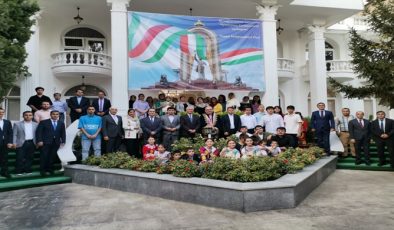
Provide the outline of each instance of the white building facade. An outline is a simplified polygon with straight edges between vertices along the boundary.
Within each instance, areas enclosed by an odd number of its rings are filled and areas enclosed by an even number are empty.
[[[38,0],[41,10],[36,16],[37,22],[32,29],[34,33],[27,45],[28,58],[26,62],[31,75],[21,78],[10,92],[5,101],[9,119],[19,120],[21,112],[29,109],[25,104],[30,96],[35,94],[34,87],[39,86],[45,87],[45,94],[51,97],[56,92],[63,94],[63,99],[73,96],[75,89],[85,87],[87,96],[95,97],[98,90],[103,90],[123,114],[127,110],[129,96],[138,92],[128,91],[127,22],[127,11],[134,11],[186,15],[193,9],[193,15],[219,17],[261,19],[263,25],[264,73],[266,88],[262,94],[264,105],[280,105],[283,109],[288,105],[296,105],[296,110],[307,116],[315,109],[315,104],[321,101],[327,103],[329,109],[338,115],[342,107],[349,107],[353,113],[357,110],[364,110],[368,116],[381,109],[373,98],[366,98],[362,100],[344,98],[340,93],[336,93],[329,89],[327,81],[328,75],[342,82],[347,82],[353,85],[362,85],[352,70],[348,46],[349,37],[348,33],[350,26],[364,32],[367,27],[359,13],[364,8],[363,0],[260,0],[256,1],[224,0],[91,0],[66,1],[62,0]],[[77,14],[77,6],[82,20],[79,24],[73,19]],[[146,95],[157,96],[158,91],[144,91]],[[218,92],[206,92],[201,92],[207,96],[217,96]],[[278,18],[283,32],[278,33]],[[235,92],[239,98],[246,94],[243,92]]]

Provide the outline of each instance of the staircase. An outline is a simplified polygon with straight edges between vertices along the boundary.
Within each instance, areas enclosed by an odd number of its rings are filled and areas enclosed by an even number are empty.
[[[379,160],[377,153],[377,148],[375,144],[371,144],[370,149],[370,153],[371,165],[369,166],[364,163],[363,163],[359,165],[355,165],[355,158],[351,157],[343,158],[339,158],[337,164],[337,169],[341,169],[360,170],[381,171],[394,171],[394,168],[391,168],[390,163],[389,165],[390,160],[389,155],[387,151],[385,152],[386,162],[389,164],[382,166],[378,166]]]
[[[60,161],[57,163],[55,163],[55,175],[49,176],[44,177],[40,176],[40,152],[35,152],[33,159],[32,166],[33,174],[24,174],[20,176],[15,174],[16,156],[16,152],[9,152],[8,166],[8,170],[11,175],[11,178],[5,178],[0,176],[0,192],[34,187],[55,184],[63,183],[67,183],[71,182],[71,178],[63,175],[63,172],[57,171],[61,168]]]

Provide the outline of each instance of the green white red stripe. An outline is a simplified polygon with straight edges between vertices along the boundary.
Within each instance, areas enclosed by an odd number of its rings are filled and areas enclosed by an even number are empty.
[[[243,49],[235,50],[223,53],[220,56],[221,64],[224,65],[233,65],[242,64],[248,62],[262,60],[263,58],[263,52],[261,49],[253,48],[245,48],[247,49]]]
[[[180,46],[181,52],[192,55],[196,52],[200,60],[201,59],[206,59],[206,47],[205,40],[203,36],[198,34],[186,34],[188,35],[183,35],[180,40]]]

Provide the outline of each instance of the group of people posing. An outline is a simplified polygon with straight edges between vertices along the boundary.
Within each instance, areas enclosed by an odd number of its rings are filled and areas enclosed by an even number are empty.
[[[201,162],[208,161],[217,156],[237,158],[247,158],[251,156],[274,156],[288,147],[306,146],[306,135],[309,124],[292,105],[287,106],[285,115],[279,106],[263,106],[258,95],[251,100],[245,96],[240,103],[233,93],[229,93],[227,101],[225,96],[206,98],[198,97],[197,99],[180,96],[179,101],[160,93],[158,99],[145,100],[145,95],[131,96],[127,115],[119,117],[117,108],[111,105],[110,101],[101,90],[92,102],[83,95],[83,89],[76,90],[76,95],[66,102],[62,101],[60,93],[55,93],[53,101],[43,94],[43,87],[36,87],[36,94],[30,98],[27,104],[33,110],[23,112],[23,120],[13,125],[3,118],[4,109],[0,109],[0,159],[1,175],[9,176],[7,168],[7,152],[12,148],[16,149],[17,157],[16,173],[31,173],[31,162],[34,151],[39,148],[41,152],[41,174],[53,173],[53,161],[57,151],[66,141],[64,118],[69,108],[72,122],[78,119],[78,127],[81,131],[82,161],[87,158],[92,147],[95,156],[118,151],[123,143],[128,153],[132,156],[166,161],[172,158],[186,158]],[[377,119],[371,122],[365,119],[362,111],[357,112],[356,117],[350,116],[350,110],[345,107],[342,111],[343,116],[334,119],[333,113],[325,109],[325,103],[318,103],[317,110],[312,113],[310,124],[318,145],[325,149],[327,155],[331,155],[329,133],[336,130],[346,150],[341,156],[346,157],[349,153],[356,157],[356,164],[365,163],[370,165],[369,146],[372,137],[377,146],[380,160],[379,165],[388,164],[383,154],[386,145],[390,155],[390,165],[394,166],[393,142],[394,136],[394,121],[385,118],[385,113],[380,110],[377,114]],[[197,134],[201,134],[208,139],[197,154],[191,149],[184,154],[172,152],[172,144],[181,137],[194,138]],[[219,150],[214,147],[215,139],[222,137],[226,138],[235,134],[237,141],[229,139],[226,148]]]

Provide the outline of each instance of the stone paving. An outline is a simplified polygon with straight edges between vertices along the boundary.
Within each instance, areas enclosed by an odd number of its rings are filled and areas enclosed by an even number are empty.
[[[245,214],[244,213],[167,200],[159,198],[75,184],[64,184],[0,193],[0,229],[20,230],[25,229],[126,229],[254,229],[273,229],[277,230],[286,229],[296,230],[315,229],[341,229],[368,230],[393,229],[394,223],[394,172],[380,172],[337,170],[307,198],[295,209],[258,212]]]

